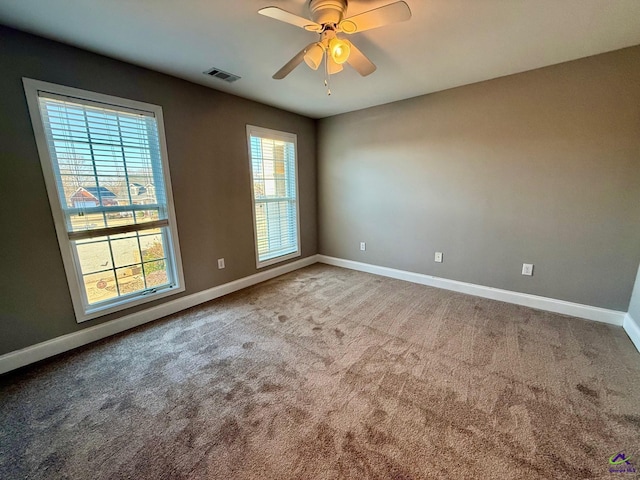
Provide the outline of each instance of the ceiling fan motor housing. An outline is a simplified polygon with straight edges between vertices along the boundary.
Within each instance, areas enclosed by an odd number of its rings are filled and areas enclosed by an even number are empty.
[[[311,14],[311,18],[317,23],[322,25],[327,24],[337,24],[341,22],[347,9],[347,0],[310,0],[309,6]]]

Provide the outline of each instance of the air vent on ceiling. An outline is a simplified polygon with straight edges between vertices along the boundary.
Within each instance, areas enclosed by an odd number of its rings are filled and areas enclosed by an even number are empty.
[[[203,72],[208,75],[230,83],[232,83],[240,79],[241,77],[237,75],[232,74],[216,68],[211,69]]]

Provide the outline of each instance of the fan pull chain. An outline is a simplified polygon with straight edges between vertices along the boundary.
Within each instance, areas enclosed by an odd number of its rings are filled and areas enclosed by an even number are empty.
[[[328,51],[325,57],[325,79],[324,83],[326,88],[327,88],[327,95],[331,97],[331,92],[329,78],[330,80],[329,65],[329,56]]]

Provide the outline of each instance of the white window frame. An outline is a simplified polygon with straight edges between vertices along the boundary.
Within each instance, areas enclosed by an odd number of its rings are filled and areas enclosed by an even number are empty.
[[[23,84],[43,173],[56,231],[77,322],[79,323],[172,295],[185,291],[184,279],[170,177],[162,110],[160,106],[60,85],[27,78],[23,78]],[[113,107],[117,110],[143,112],[155,116],[157,124],[160,151],[167,201],[168,229],[167,261],[170,262],[175,276],[173,285],[158,290],[152,289],[111,302],[107,305],[89,305],[82,285],[80,265],[66,226],[65,216],[62,208],[50,152],[39,107],[39,92],[67,97],[84,102],[95,102]]]
[[[256,266],[258,269],[301,256],[300,225],[299,203],[298,160],[297,135],[292,133],[284,132],[251,125],[246,125],[247,135],[248,157],[251,185],[252,204],[254,235]],[[296,234],[297,250],[291,253],[269,259],[264,261],[260,261],[258,247],[258,235],[256,211],[256,203],[254,183],[254,175],[252,162],[251,141],[252,136],[266,138],[293,143],[294,147],[294,175],[296,198],[295,197],[296,215]]]

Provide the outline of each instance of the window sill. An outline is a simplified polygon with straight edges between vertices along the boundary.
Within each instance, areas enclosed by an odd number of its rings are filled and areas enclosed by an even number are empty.
[[[261,262],[259,261],[257,262],[256,267],[258,269],[273,265],[290,259],[296,258],[301,256],[301,251],[299,250],[295,252],[281,256],[275,257]]]
[[[101,317],[113,313],[125,310],[129,308],[147,303],[156,300],[180,293],[185,291],[185,286],[177,286],[161,290],[156,293],[142,296],[138,296],[131,299],[123,300],[119,302],[100,307],[101,306],[85,309],[83,307],[75,308],[76,316],[76,322],[80,323]]]

